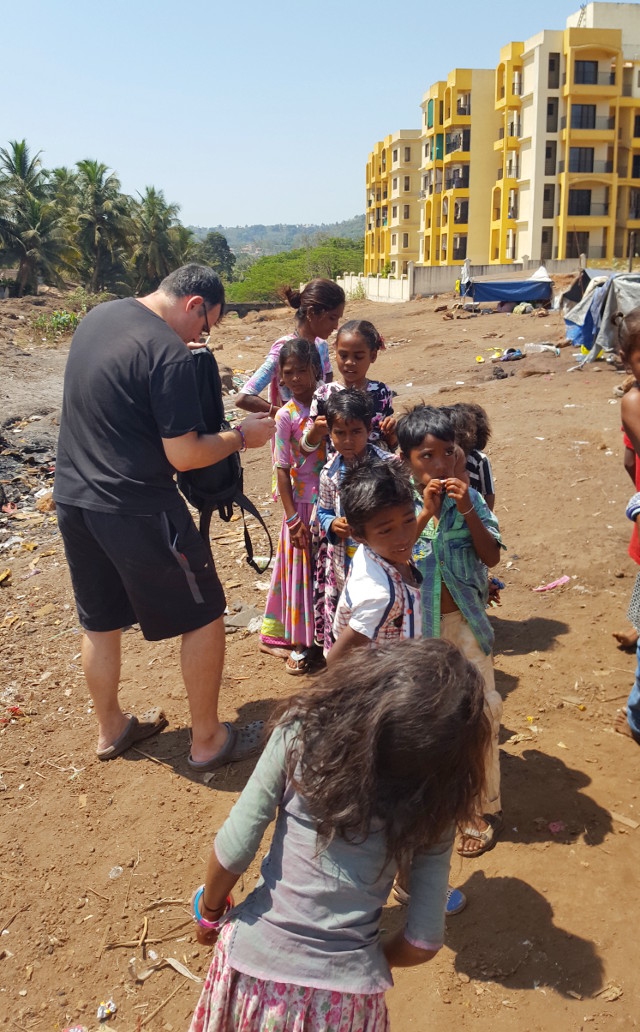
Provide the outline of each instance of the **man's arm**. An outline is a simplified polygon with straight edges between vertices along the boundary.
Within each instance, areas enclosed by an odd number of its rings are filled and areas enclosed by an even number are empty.
[[[217,463],[235,452],[242,450],[246,441],[246,448],[260,447],[275,435],[275,421],[266,413],[256,413],[248,416],[236,429],[226,430],[216,434],[198,434],[195,430],[175,438],[162,438],[163,447],[167,458],[173,468],[180,472],[201,468]]]

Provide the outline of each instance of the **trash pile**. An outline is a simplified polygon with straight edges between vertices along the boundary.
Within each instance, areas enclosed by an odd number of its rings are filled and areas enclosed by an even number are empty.
[[[57,532],[52,495],[57,437],[57,429],[51,416],[34,415],[11,423],[0,430],[0,588],[11,581],[11,570],[6,565],[10,557],[22,552],[35,552],[42,544],[42,537],[54,539]],[[43,553],[39,553],[32,561],[29,576],[38,573],[37,564]],[[38,541],[34,540],[34,532],[38,527]]]

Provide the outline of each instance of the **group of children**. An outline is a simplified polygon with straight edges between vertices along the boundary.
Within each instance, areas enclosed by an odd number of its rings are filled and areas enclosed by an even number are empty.
[[[384,342],[371,323],[350,321],[339,328],[334,352],[341,381],[327,381],[315,342],[298,335],[279,341],[277,361],[284,404],[277,409],[274,454],[275,485],[284,513],[261,635],[261,650],[286,658],[286,670],[295,675],[326,664],[326,670],[311,690],[288,700],[245,791],[215,840],[204,885],[193,895],[199,941],[218,944],[192,1025],[192,1032],[232,1029],[389,1030],[384,991],[392,982],[390,969],[429,961],[442,944],[445,914],[462,909],[447,881],[455,828],[461,829],[458,853],[475,857],[492,847],[502,826],[498,740],[502,703],[495,687],[492,658],[493,632],[486,611],[489,594],[488,569],[497,563],[503,546],[493,509],[495,495],[490,465],[482,450],[490,434],[486,414],[478,405],[416,406],[396,420],[389,388],[367,376]],[[230,891],[257,851],[264,830],[277,814],[274,836],[257,889],[236,909]],[[393,883],[397,900],[408,905],[406,928],[381,944],[379,918]]]
[[[286,672],[296,675],[336,662],[354,648],[409,638],[444,638],[453,643],[481,670],[485,685],[485,705],[493,732],[485,763],[486,786],[475,816],[464,829],[458,850],[462,856],[475,856],[491,848],[502,826],[498,740],[502,703],[495,687],[492,658],[493,632],[486,610],[489,591],[488,569],[497,564],[503,546],[494,512],[495,492],[489,460],[482,450],[490,434],[486,413],[479,405],[416,406],[396,421],[389,388],[367,376],[384,343],[372,323],[349,321],[338,330],[335,352],[340,381],[322,382],[316,346],[299,336],[284,341],[279,352],[280,377],[291,398],[277,411],[274,462],[277,492],[285,512],[261,632],[261,650],[286,658]]]

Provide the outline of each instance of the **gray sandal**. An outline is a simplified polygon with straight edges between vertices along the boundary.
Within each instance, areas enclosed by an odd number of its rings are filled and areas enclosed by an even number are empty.
[[[204,761],[194,761],[190,754],[187,763],[192,770],[198,772],[211,772],[229,763],[241,761],[259,751],[264,741],[264,721],[258,720],[252,722],[245,726],[238,728],[227,722],[222,725],[227,729],[228,735],[224,746],[214,757]]]

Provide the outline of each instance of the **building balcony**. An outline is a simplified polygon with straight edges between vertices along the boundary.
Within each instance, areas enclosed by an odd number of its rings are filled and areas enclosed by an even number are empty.
[[[615,117],[598,116],[593,121],[594,125],[582,124],[571,119],[569,126],[572,134],[577,131],[594,132],[607,132],[615,129]],[[567,117],[563,116],[560,121],[560,126],[561,130],[567,129]]]
[[[471,105],[470,101],[463,103],[458,101],[456,105],[456,111],[457,115],[462,116],[471,116]]]
[[[590,81],[576,81],[574,73],[574,80],[572,85],[582,87],[590,87],[615,86],[616,82],[615,71],[608,71],[604,72],[599,72],[595,75],[590,77]],[[567,75],[565,71],[562,78],[563,87],[567,85]]]
[[[555,177],[556,173],[556,162],[555,157],[553,160],[549,160],[545,161],[544,172],[545,177]]]
[[[573,174],[585,175],[602,174],[613,174],[613,161],[598,161],[593,161],[590,169],[581,168],[574,166],[569,161],[568,173]],[[562,159],[558,164],[558,174],[565,173],[566,162]]]
[[[504,178],[518,179],[520,173],[519,164],[518,162],[508,162],[505,169],[499,167],[497,174],[497,179],[501,180]]]
[[[452,261],[465,261],[467,254],[467,249],[466,240],[458,246],[452,249]]]
[[[609,213],[609,204],[606,202],[592,202],[587,206],[573,206],[569,203],[568,213],[568,217],[572,219],[579,219],[583,218],[590,219],[596,218],[601,220],[608,219]]]
[[[445,175],[444,184],[445,191],[467,189],[469,188],[469,173],[456,176],[450,173]]]

